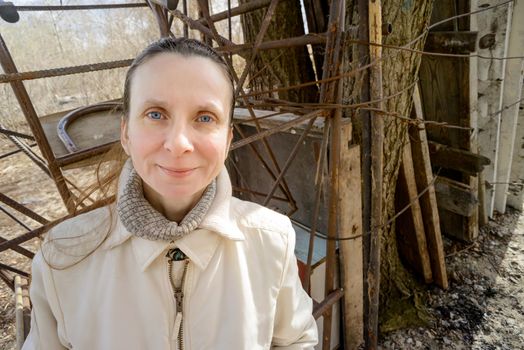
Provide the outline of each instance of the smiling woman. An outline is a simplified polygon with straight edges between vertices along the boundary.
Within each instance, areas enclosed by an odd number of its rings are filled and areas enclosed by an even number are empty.
[[[51,231],[33,263],[31,298],[33,306],[31,330],[23,349],[247,349],[311,349],[317,342],[316,324],[312,315],[312,302],[301,286],[294,254],[295,234],[288,218],[261,206],[232,197],[231,183],[224,165],[232,137],[231,118],[234,104],[232,79],[226,64],[213,49],[195,40],[164,38],[148,47],[137,57],[127,73],[124,90],[121,143],[128,160],[100,181],[104,188],[118,174],[118,190],[116,203],[76,217],[57,226]]]

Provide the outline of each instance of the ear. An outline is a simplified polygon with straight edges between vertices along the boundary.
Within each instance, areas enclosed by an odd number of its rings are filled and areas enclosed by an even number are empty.
[[[122,117],[121,120],[121,124],[120,128],[121,130],[120,139],[122,147],[127,155],[129,156],[129,139],[127,133],[127,125],[126,121],[124,117]]]

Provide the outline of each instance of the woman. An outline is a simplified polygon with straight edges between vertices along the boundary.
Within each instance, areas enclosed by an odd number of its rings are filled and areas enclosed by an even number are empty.
[[[317,332],[310,299],[301,287],[294,252],[295,235],[288,218],[256,204],[231,197],[231,184],[224,164],[232,138],[233,84],[227,65],[215,51],[196,40],[165,38],[147,47],[135,60],[126,76],[123,101],[124,113],[121,130],[121,145],[129,157],[120,173],[116,204],[80,215],[59,225],[50,232],[41,250],[34,258],[31,291],[33,307],[31,329],[23,349],[202,349],[267,349],[271,348],[310,349],[317,343]]]

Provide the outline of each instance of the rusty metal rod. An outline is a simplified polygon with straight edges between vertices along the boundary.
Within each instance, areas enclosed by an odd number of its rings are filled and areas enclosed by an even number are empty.
[[[39,223],[44,224],[48,223],[49,221],[35,212],[17,202],[17,201],[0,192],[0,202],[2,202],[15,210],[32,219]]]
[[[14,279],[11,279],[4,271],[0,269],[0,279],[2,279],[7,286],[14,292]]]
[[[285,48],[289,48],[299,46],[304,46],[310,44],[314,45],[317,44],[326,44],[326,33],[310,33],[305,35],[289,38],[277,40],[267,41],[263,42],[259,45],[258,50],[267,50]],[[232,45],[222,46],[216,50],[220,52],[225,52],[235,54],[239,54],[242,52],[251,50],[255,47],[253,43],[249,43],[245,44]]]
[[[210,16],[211,21],[216,22],[247,13],[268,6],[271,0],[253,0],[248,3],[242,4],[234,8],[231,8],[229,12],[228,10],[217,13]],[[204,23],[204,19],[199,19],[198,22]]]
[[[98,63],[75,66],[56,68],[44,70],[25,72],[6,72],[6,74],[0,74],[0,83],[18,82],[22,81],[62,76],[97,71],[118,68],[127,67],[132,63],[133,59],[127,59],[125,60],[111,61]]]
[[[31,259],[34,257],[34,253],[20,246],[16,246],[12,248],[11,249],[22,255],[27,257]],[[7,242],[8,240],[2,237],[0,237],[0,243]]]
[[[324,115],[325,111],[319,110],[304,115],[296,118],[288,122],[283,123],[273,128],[264,130],[256,134],[233,143],[230,149],[232,150],[240,148],[246,145],[256,141],[260,140],[278,132],[284,131],[289,129],[298,124],[318,116]]]
[[[0,211],[1,211],[10,218],[28,231],[32,229],[29,227],[15,216],[8,211],[2,206],[0,204]]]
[[[242,192],[252,194],[263,197],[266,197],[267,195],[268,194],[264,193],[248,189],[242,188],[235,186],[232,187],[234,191]],[[277,200],[285,202],[288,202],[288,199],[281,197],[276,196],[272,196],[271,198]]]
[[[316,181],[315,188],[315,199],[311,226],[309,236],[308,252],[305,275],[307,276],[304,288],[310,294],[310,278],[312,267],[312,260],[313,256],[316,232],[319,215],[321,196],[324,183],[324,169],[327,152],[331,118],[327,118],[325,123],[321,146],[317,166],[315,180]]]
[[[302,133],[300,137],[293,147],[293,148],[285,163],[280,172],[271,189],[264,200],[262,206],[266,206],[269,202],[280,183],[290,166],[292,162],[295,158],[298,151],[302,145],[302,143],[307,135],[308,135],[317,117],[313,117],[309,122],[306,128]]]
[[[23,271],[10,266],[2,263],[0,263],[0,269],[2,269],[10,271],[17,274],[25,277],[29,277],[29,273]]]
[[[331,126],[330,151],[330,177],[328,223],[328,237],[335,238],[338,236],[337,230],[338,216],[338,190],[340,135],[341,113],[333,113],[331,114],[332,122]],[[326,44],[326,55],[323,66],[323,78],[335,76],[339,76],[340,64],[341,41],[345,9],[344,0],[333,0],[330,5],[330,10],[328,27],[327,31],[331,33]],[[325,296],[327,297],[334,289],[336,261],[336,244],[334,240],[328,239],[326,242],[326,261]],[[336,94],[338,85],[342,82],[340,80],[327,83],[321,85],[321,103],[340,102],[341,94]],[[332,315],[332,308],[328,308],[324,314],[323,332],[322,343],[324,349],[329,349],[331,341]]]
[[[257,34],[255,40],[251,54],[239,79],[238,80],[235,95],[238,96],[240,91],[243,90],[243,86],[251,67],[254,63],[255,59],[258,55],[259,47],[269,27],[272,18],[279,0],[271,0],[271,2],[262,21],[261,25]]]
[[[23,150],[19,149],[15,150],[14,150],[1,155],[0,154],[0,159],[3,159],[13,155],[17,154],[21,152],[23,152]],[[28,147],[34,147],[38,145],[35,143],[28,145]]]
[[[57,11],[80,10],[114,9],[123,8],[138,8],[147,7],[147,3],[121,3],[119,4],[99,4],[77,5],[28,5],[18,6],[14,5],[14,9],[18,11]],[[9,6],[8,4],[4,3],[0,4],[0,8]]]
[[[7,129],[1,125],[0,126],[0,133],[6,135],[10,136],[14,136],[34,141],[34,137],[33,136],[22,133]]]
[[[14,136],[7,136],[13,144],[29,158],[45,173],[49,176],[51,176],[48,168],[47,165],[43,159],[38,155],[27,145],[16,137]]]
[[[200,6],[204,16],[206,19],[208,24],[211,29],[211,34],[219,44],[221,44],[219,40],[220,36],[215,27],[214,22],[210,21],[209,12],[209,8],[206,3],[201,1],[202,5]],[[278,0],[272,0],[265,17],[260,31],[257,35],[257,38],[263,38],[264,34],[267,30],[267,27],[263,29],[266,18],[267,20],[267,26],[275,9]],[[232,61],[228,61],[233,77],[237,84],[237,89],[235,92],[235,96],[241,96],[246,103],[247,101],[243,95],[244,93],[242,89],[238,89],[238,86],[244,84],[240,82],[242,78],[239,79],[233,66]],[[280,168],[273,151],[266,139],[263,137],[262,142],[272,161],[277,171],[280,172]],[[280,187],[288,198],[293,210],[297,209],[294,199],[290,190],[285,181],[283,181]],[[252,107],[247,106],[248,111],[255,124],[257,132],[261,132],[261,128],[259,122],[256,118],[256,115]],[[248,66],[244,69],[243,76],[248,70]],[[253,55],[250,60],[254,59]]]
[[[36,229],[21,235],[5,242],[0,243],[0,252],[4,251],[8,249],[12,249],[25,242],[37,236],[41,235],[60,223],[77,215],[82,214],[106,205],[114,201],[116,197],[112,196],[111,197],[98,201],[97,203],[88,207],[67,215],[61,218],[51,222],[49,222],[42,226]]]
[[[313,317],[316,319],[326,314],[327,311],[331,310],[332,306],[341,299],[344,295],[344,291],[342,288],[338,288],[327,295],[325,299],[321,302],[316,305],[313,311]]]

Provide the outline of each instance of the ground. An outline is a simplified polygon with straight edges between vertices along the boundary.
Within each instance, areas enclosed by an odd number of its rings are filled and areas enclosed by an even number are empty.
[[[446,261],[450,282],[449,290],[443,291],[436,287],[429,287],[427,291],[428,306],[434,320],[426,327],[398,331],[380,336],[380,349],[523,349],[524,339],[524,214],[510,208],[506,214],[497,216],[481,229],[478,240],[472,244],[461,243],[445,239]],[[52,181],[23,155],[19,154],[5,159],[0,159],[0,192],[15,198],[48,219],[54,219],[64,215],[65,211]],[[5,350],[15,349],[14,304],[11,290],[0,281],[0,349]],[[28,271],[30,267],[30,260],[10,251],[0,253],[0,262]],[[9,239],[22,232],[19,226],[0,212],[0,236]],[[74,169],[67,174],[85,183],[90,175]],[[6,140],[0,139],[0,155],[13,149]],[[34,251],[38,248],[39,240],[35,239],[23,246]],[[36,227],[30,220],[25,220],[26,224]]]

